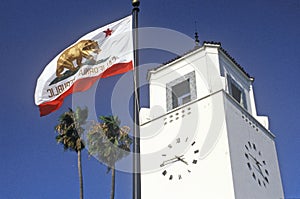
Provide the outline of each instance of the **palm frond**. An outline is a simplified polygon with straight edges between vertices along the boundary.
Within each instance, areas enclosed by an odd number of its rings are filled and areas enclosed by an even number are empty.
[[[129,136],[130,127],[126,126],[120,127],[121,121],[115,116],[100,116],[101,123],[93,123],[88,131],[87,138],[87,142],[89,150],[89,154],[91,154],[98,158],[102,162],[106,164],[109,169],[114,167],[115,163],[124,157],[129,155],[130,149],[130,145],[132,144],[132,140]]]
[[[55,130],[58,134],[56,137],[56,141],[59,143],[63,144],[65,150],[69,149],[70,150],[78,152],[78,151],[83,149],[84,148],[84,144],[80,137],[81,134],[84,130],[81,125],[85,123],[87,118],[88,114],[87,108],[83,109],[79,108],[77,108],[75,113],[70,107],[68,111],[63,113],[59,118],[59,123],[55,126]]]

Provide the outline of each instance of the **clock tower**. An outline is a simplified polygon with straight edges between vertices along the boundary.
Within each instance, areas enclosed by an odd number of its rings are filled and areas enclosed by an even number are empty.
[[[222,48],[220,43],[204,42],[202,46],[198,47],[183,55],[148,72],[150,107],[141,109],[140,114],[141,132],[140,144],[141,160],[141,199],[162,199],[166,198],[177,199],[190,198],[223,199],[280,199],[284,198],[275,144],[275,136],[269,129],[268,116],[257,116],[253,88],[253,78]]]

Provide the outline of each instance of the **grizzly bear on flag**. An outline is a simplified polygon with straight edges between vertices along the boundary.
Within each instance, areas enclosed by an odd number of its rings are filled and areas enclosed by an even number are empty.
[[[61,77],[64,70],[66,68],[72,71],[74,71],[78,69],[77,67],[79,67],[82,65],[82,59],[83,57],[90,60],[91,61],[96,62],[91,54],[91,53],[95,53],[97,54],[101,52],[97,42],[92,40],[81,40],[73,46],[64,51],[59,57],[57,61],[57,65],[56,74],[57,77]],[[76,60],[77,66],[76,68],[73,63],[74,60]]]

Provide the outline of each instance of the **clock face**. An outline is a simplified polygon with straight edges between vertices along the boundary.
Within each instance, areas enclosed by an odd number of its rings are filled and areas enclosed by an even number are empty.
[[[193,166],[198,164],[199,162],[198,158],[199,156],[199,150],[196,146],[196,142],[194,141],[190,142],[188,137],[181,138],[177,137],[174,142],[168,145],[168,150],[164,152],[161,156],[160,168],[162,168],[162,170],[161,175],[165,177],[166,179],[171,180],[180,180],[184,179],[184,177],[192,172],[192,170]],[[179,149],[183,149],[187,148],[186,145],[190,145],[188,151],[185,152]]]
[[[264,160],[262,152],[258,149],[255,143],[248,141],[245,145],[245,153],[244,153],[246,160],[247,167],[249,170],[251,174],[253,180],[257,182],[259,186],[267,187],[267,186],[269,183],[269,171],[267,168],[267,164],[266,160]]]

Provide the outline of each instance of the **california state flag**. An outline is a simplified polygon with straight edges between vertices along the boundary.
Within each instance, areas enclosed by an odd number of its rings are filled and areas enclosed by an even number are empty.
[[[91,87],[99,78],[103,78],[123,73],[133,69],[133,50],[132,27],[132,16],[128,16],[120,20],[107,25],[85,35],[79,39],[79,40],[56,56],[46,67],[38,79],[35,92],[35,102],[39,107],[41,116],[46,115],[60,108],[65,97],[73,93],[78,92],[85,91]]]

